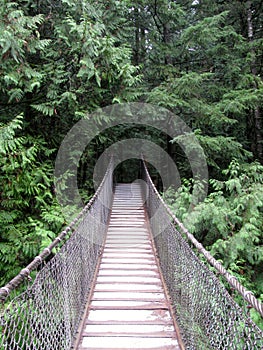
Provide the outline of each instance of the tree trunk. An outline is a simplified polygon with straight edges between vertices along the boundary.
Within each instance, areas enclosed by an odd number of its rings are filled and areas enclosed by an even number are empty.
[[[134,12],[135,30],[135,41],[134,58],[134,63],[135,65],[139,65],[140,59],[139,55],[140,47],[140,34],[139,17],[139,12],[138,7],[135,7]]]
[[[252,112],[251,110],[252,128],[252,133],[255,135],[252,135],[251,146],[252,151],[262,164],[263,162],[263,151],[262,147],[263,143],[262,128],[262,120],[260,107],[256,106]],[[258,88],[256,80],[257,75],[256,60],[256,54],[255,50],[252,45],[254,40],[253,26],[252,15],[252,1],[248,1],[247,4],[248,9],[247,14],[248,37],[249,41],[251,45],[250,51],[252,59],[251,64],[251,71],[254,77],[255,77],[254,82],[254,88],[256,89]]]
[[[167,23],[166,22],[163,26],[163,40],[165,44],[169,45],[171,41],[171,35],[169,27],[169,24]],[[165,57],[165,64],[172,64],[172,59],[170,54],[166,54]]]

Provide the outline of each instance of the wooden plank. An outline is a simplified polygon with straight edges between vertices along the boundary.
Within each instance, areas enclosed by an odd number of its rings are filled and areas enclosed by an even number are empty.
[[[136,334],[145,336],[146,335],[158,336],[166,334],[166,331],[170,336],[170,337],[174,336],[174,330],[173,325],[146,325],[142,328],[141,325],[86,325],[84,330],[86,333],[101,334],[105,334],[117,336]]]
[[[151,284],[155,283],[159,285],[161,285],[159,276],[155,277],[157,276],[152,277],[150,276],[116,276],[98,276],[97,279],[97,283],[132,283]]]
[[[159,337],[166,338],[175,338],[175,333],[174,331],[156,332],[148,332],[150,333],[142,332],[123,332],[123,331],[118,333],[116,332],[95,332],[89,330],[83,332],[83,337],[130,337],[157,338],[161,338]],[[126,325],[125,326],[131,327],[134,325]],[[99,325],[89,325],[95,327]],[[108,328],[111,327],[109,326],[111,325],[104,326]],[[141,329],[145,328],[140,326]],[[115,327],[119,325],[113,325]],[[152,328],[155,325],[151,325]]]
[[[143,236],[139,235],[138,236],[128,235],[121,235],[123,236],[117,235],[119,236],[112,236],[114,237],[108,236],[106,240],[106,244],[109,243],[147,243],[149,239],[147,236]]]
[[[142,248],[146,247],[151,249],[151,247],[149,243],[138,243],[136,244],[132,243],[132,244],[125,242],[127,243],[107,243],[105,246],[105,248],[114,248],[129,249],[138,248],[142,249]]]
[[[118,227],[115,227],[115,228],[108,232],[107,238],[115,235],[119,235],[119,236],[124,237],[135,236],[135,237],[146,236],[149,240],[149,235],[147,231],[148,230],[143,229],[137,230],[139,229],[131,229],[127,230],[126,227],[122,228]],[[120,230],[117,229],[121,228],[120,229]]]
[[[179,347],[169,346],[162,347],[164,346],[160,347],[147,348],[147,350],[179,350],[182,349],[178,346]],[[81,347],[83,346],[79,347],[79,350],[106,350],[104,349],[106,348],[96,347]],[[138,348],[134,347],[132,348],[128,347],[124,348],[122,347],[118,349],[127,350],[142,350],[142,348],[140,347]],[[107,347],[106,349],[109,350],[115,350],[119,348],[113,347],[114,348]]]
[[[164,324],[171,323],[171,318],[169,312],[166,310],[120,310],[116,309],[113,313],[112,310],[91,310],[88,319],[88,323],[93,321],[97,321],[105,322],[103,321],[120,322],[129,322],[133,321],[137,322],[145,322],[146,325],[149,322],[159,324]]]
[[[149,246],[141,247],[127,248],[121,249],[121,247],[110,247],[110,248],[106,246],[105,247],[103,251],[105,253],[111,252],[132,253],[139,253],[144,252],[151,253],[152,255],[152,250],[150,244]]]
[[[104,258],[103,256],[102,261],[102,263],[114,264],[118,263],[119,264],[134,264],[132,263],[141,264],[153,264],[155,260],[154,260],[153,256],[152,258],[116,258]]]
[[[173,350],[179,349],[177,340],[173,338],[162,338],[164,337],[156,338],[157,337],[152,338],[146,337],[148,338],[138,337],[84,337],[83,340],[82,345],[84,348],[87,347],[87,349],[94,349],[94,347],[97,349],[110,349],[108,348],[117,349],[141,349],[139,350],[148,349],[154,349],[158,348],[167,350],[168,345]],[[97,347],[99,343],[99,348]]]
[[[123,307],[127,307],[127,309],[132,309],[133,306],[135,308],[145,306],[148,310],[150,305],[154,308],[153,304],[156,303],[157,308],[167,309],[167,305],[165,302],[165,298],[160,301],[155,301],[157,300],[152,301],[134,300],[119,300],[117,299],[110,301],[102,299],[103,300],[93,300],[92,298],[91,305],[94,309],[96,306],[100,307],[104,306],[107,307],[112,308],[116,306],[123,308]]]
[[[160,301],[165,301],[165,298],[162,292],[142,292],[136,291],[128,292],[130,291],[122,292],[118,291],[112,292],[99,291],[95,291],[93,294],[92,300],[107,300],[112,301],[117,300],[122,301],[120,300],[129,301],[135,300],[138,301],[151,301],[149,302],[155,301],[159,302]]]
[[[158,274],[157,270],[135,270],[137,269],[131,270],[117,270],[101,268],[98,274],[98,276],[112,276],[110,277],[117,276],[133,276],[152,277],[159,277],[159,272]]]
[[[118,284],[110,283],[97,283],[94,290],[97,291],[132,291],[136,290],[141,291],[147,291],[152,292],[159,291],[163,291],[162,286],[161,284],[142,284],[136,283],[138,284],[132,283],[134,284],[124,283],[116,283]]]
[[[152,257],[152,253],[150,252],[135,253],[127,252],[104,252],[103,257],[106,258],[124,258],[129,257],[129,259],[134,258],[145,258],[147,259]]]
[[[122,235],[129,235],[133,234],[137,236],[143,234],[147,235],[149,238],[149,234],[147,230],[142,225],[134,227],[135,226],[130,225],[128,229],[126,225],[115,224],[117,225],[112,225],[108,231],[108,235],[116,234],[119,233]]]
[[[122,310],[155,310],[160,309],[164,310],[167,309],[167,304],[163,301],[154,301],[122,300],[111,300],[113,301],[105,300],[93,300],[90,305],[90,309],[97,310],[117,310],[115,309]]]
[[[127,212],[123,213],[123,211],[117,211],[119,212],[113,211],[112,210],[110,222],[111,221],[114,219],[126,218],[135,219],[143,220],[145,218],[144,213],[141,213],[141,210],[138,210],[137,213],[134,209],[132,212]]]
[[[157,272],[157,268],[154,262],[153,262],[150,264],[138,264],[136,261],[133,265],[129,264],[122,263],[118,261],[117,263],[101,263],[101,269],[106,269],[104,268],[111,269],[129,270],[140,269],[141,267],[141,270],[156,270]]]

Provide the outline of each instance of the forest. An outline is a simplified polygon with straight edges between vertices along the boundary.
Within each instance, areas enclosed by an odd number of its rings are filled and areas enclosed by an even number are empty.
[[[93,168],[101,153],[114,142],[135,136],[147,137],[164,149],[176,163],[182,182],[180,189],[169,188],[165,195],[165,199],[177,216],[206,248],[259,299],[263,299],[263,140],[262,118],[263,86],[262,80],[263,68],[263,3],[259,0],[177,0],[123,1],[111,0],[26,0],[16,1],[0,0],[0,213],[0,285],[4,284],[13,277],[56,237],[66,224],[54,189],[54,169],[56,156],[62,140],[74,124],[99,108],[111,105],[132,102],[143,102],[165,108],[181,118],[193,131],[205,153],[209,174],[209,191],[206,199],[189,214],[188,209],[195,183],[185,159],[175,140],[150,128],[119,126],[104,132],[92,141],[80,160],[78,179],[83,201],[87,202],[94,192],[92,178]],[[121,170],[128,175],[133,171],[127,162]],[[258,322],[257,315],[251,311],[251,316]]]

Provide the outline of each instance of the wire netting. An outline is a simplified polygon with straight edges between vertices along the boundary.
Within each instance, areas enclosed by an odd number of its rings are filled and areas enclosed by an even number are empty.
[[[147,192],[145,194],[146,204],[157,251],[163,275],[168,288],[175,315],[186,350],[210,350],[214,349],[219,350],[263,350],[263,333],[234,300],[220,281],[207,265],[203,263],[176,228],[162,200],[156,190],[145,167],[144,167],[143,177],[148,186]]]
[[[34,279],[23,292],[13,298],[11,294],[4,303],[1,314],[0,350],[7,350],[57,350],[64,350],[72,348],[86,304],[103,242],[109,217],[112,197],[112,171],[113,165],[110,166],[99,189],[93,198],[83,211],[77,224],[70,237],[52,259],[41,264],[41,268]],[[168,288],[177,321],[186,350],[212,349],[221,350],[258,350],[263,348],[263,333],[236,303],[216,276],[209,268],[194,252],[173,223],[167,209],[145,170],[144,178],[147,183],[146,204],[162,271]]]
[[[62,350],[70,349],[73,345],[84,310],[98,260],[103,243],[110,211],[112,197],[112,167],[108,170],[100,187],[93,198],[83,211],[76,227],[70,237],[52,259],[43,263],[34,280],[24,291],[11,300],[12,294],[6,299],[1,311],[0,350]]]

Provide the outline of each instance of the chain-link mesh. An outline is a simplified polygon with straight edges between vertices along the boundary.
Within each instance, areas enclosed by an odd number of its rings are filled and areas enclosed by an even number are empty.
[[[208,350],[212,349],[221,350],[256,350],[263,349],[263,333],[237,304],[232,298],[225,288],[211,270],[201,261],[178,231],[173,223],[165,205],[155,188],[144,164],[144,179],[148,185],[147,195],[145,193],[147,208],[163,275],[168,288],[177,321],[179,326],[183,341],[187,350],[194,350],[201,349]]]
[[[36,276],[32,285],[28,286],[25,291],[8,302],[11,296],[5,301],[1,316],[0,350],[59,350],[68,349],[72,347],[85,306],[93,278],[101,247],[103,243],[111,205],[112,183],[112,174],[113,166],[112,161],[102,183],[102,184],[91,201],[82,212],[77,224],[70,237],[55,256],[47,262],[41,263],[42,267]],[[7,290],[11,288],[9,283]],[[6,291],[4,286],[2,292]]]

